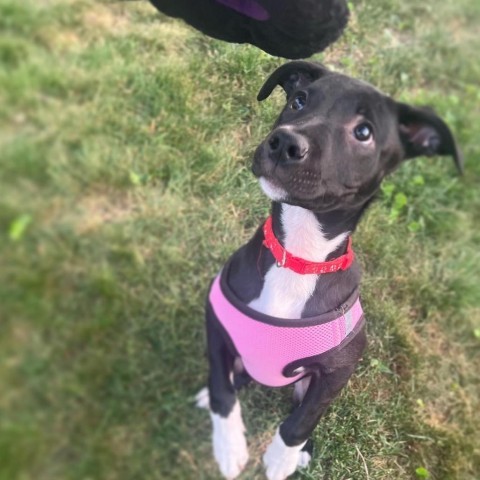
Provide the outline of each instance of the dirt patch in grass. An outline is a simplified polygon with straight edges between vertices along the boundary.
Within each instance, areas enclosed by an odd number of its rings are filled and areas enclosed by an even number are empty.
[[[44,44],[51,50],[55,52],[62,53],[81,50],[85,48],[87,44],[75,30],[61,29],[57,27],[50,27],[43,30],[38,34]]]
[[[106,33],[113,34],[124,34],[130,32],[132,27],[125,9],[114,5],[103,5],[98,3],[93,7],[88,9],[83,15],[83,22],[86,28],[90,29],[93,28],[101,30]]]
[[[130,195],[120,195],[115,198],[105,194],[94,195],[84,198],[78,204],[78,210],[79,216],[76,222],[76,229],[78,234],[83,234],[98,229],[106,223],[118,223],[127,219],[131,219],[134,215],[136,210],[135,204]]]
[[[91,193],[83,197],[76,200],[73,204],[70,202],[65,202],[59,199],[50,204],[42,223],[43,228],[48,229],[56,228],[61,225],[69,227],[73,229],[77,235],[82,235],[94,232],[107,224],[120,223],[127,220],[132,220],[141,209],[139,203],[135,200],[134,196],[124,193],[118,193],[106,192],[104,193]]]

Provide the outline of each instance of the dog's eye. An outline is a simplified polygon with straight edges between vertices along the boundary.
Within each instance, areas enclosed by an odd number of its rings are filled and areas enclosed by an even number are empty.
[[[306,103],[306,99],[304,95],[297,95],[294,99],[291,104],[291,108],[295,110],[302,110],[304,107]]]
[[[372,137],[373,133],[372,128],[369,124],[365,123],[363,123],[356,126],[353,133],[356,139],[362,142],[368,142]]]

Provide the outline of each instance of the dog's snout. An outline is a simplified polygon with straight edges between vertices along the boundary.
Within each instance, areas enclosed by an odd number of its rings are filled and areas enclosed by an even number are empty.
[[[308,144],[305,138],[299,134],[293,132],[282,130],[277,130],[268,138],[268,149],[271,158],[278,162],[298,161],[304,158],[308,150]]]

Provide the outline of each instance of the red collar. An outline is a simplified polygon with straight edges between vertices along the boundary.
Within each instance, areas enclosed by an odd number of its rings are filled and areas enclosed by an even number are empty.
[[[264,238],[263,245],[269,249],[277,262],[277,266],[287,268],[299,274],[318,274],[333,273],[342,270],[348,269],[351,265],[354,259],[354,253],[351,247],[352,242],[351,237],[348,238],[347,251],[345,254],[331,261],[319,262],[314,262],[302,259],[291,254],[283,247],[275,236],[272,226],[272,218],[270,215],[263,226]]]

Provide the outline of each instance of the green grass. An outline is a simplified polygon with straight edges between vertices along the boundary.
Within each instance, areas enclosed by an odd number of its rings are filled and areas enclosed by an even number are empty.
[[[193,395],[205,384],[206,372],[203,307],[208,282],[229,254],[252,233],[270,208],[249,170],[252,150],[267,132],[283,101],[280,91],[261,105],[254,99],[263,80],[281,61],[248,46],[227,45],[204,37],[176,21],[160,16],[145,2],[0,0],[0,459],[0,480],[111,479],[219,479],[211,454],[209,417],[193,408]],[[457,178],[450,158],[420,159],[407,163],[385,183],[384,190],[363,221],[355,237],[356,251],[364,268],[363,297],[368,319],[369,349],[349,385],[316,430],[316,457],[307,471],[295,475],[299,479],[352,480],[421,478],[423,467],[434,480],[475,480],[480,472],[479,409],[480,330],[479,273],[480,172],[479,5],[477,0],[440,1],[388,0],[369,2],[360,0],[354,4],[351,24],[345,36],[318,58],[333,68],[369,81],[405,102],[433,105],[452,127],[466,156],[466,177]],[[252,387],[240,393],[252,458],[242,479],[262,479],[261,454],[276,426],[289,409],[289,391]]]

